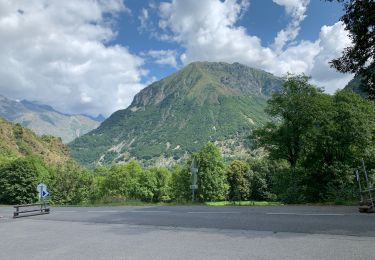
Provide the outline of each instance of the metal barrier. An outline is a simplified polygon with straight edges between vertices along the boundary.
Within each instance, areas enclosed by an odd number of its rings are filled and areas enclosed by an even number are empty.
[[[33,204],[14,205],[15,210],[13,214],[13,218],[25,217],[30,216],[38,215],[49,214],[50,213],[50,209],[47,203],[37,203]],[[21,208],[36,207],[34,206],[38,206],[38,208],[21,210],[19,209]]]

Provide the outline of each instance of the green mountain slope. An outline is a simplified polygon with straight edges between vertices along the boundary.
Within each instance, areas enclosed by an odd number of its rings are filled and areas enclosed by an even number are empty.
[[[70,160],[68,150],[66,145],[62,144],[61,139],[50,136],[38,136],[30,130],[21,126],[21,125],[8,122],[0,118],[0,156],[7,157],[13,157],[17,158],[32,155],[40,156],[47,163],[62,163]]]
[[[269,73],[239,64],[197,62],[191,64],[174,74],[149,86],[136,95],[131,105],[126,109],[115,112],[96,129],[69,144],[72,156],[85,165],[92,165],[98,163],[107,164],[121,162],[136,159],[149,163],[157,163],[166,164],[182,159],[189,153],[195,151],[208,141],[214,141],[223,148],[224,155],[232,155],[239,156],[244,153],[244,141],[246,136],[252,128],[264,124],[267,118],[263,110],[268,96],[282,86],[282,80]]]
[[[347,85],[345,88],[346,90],[350,90],[360,95],[365,98],[368,98],[368,92],[366,92],[363,80],[364,79],[363,74],[357,74]],[[375,74],[375,61],[370,67],[370,72],[373,74]]]
[[[0,116],[7,120],[15,123],[19,123],[23,126],[33,130],[33,131],[39,135],[52,135],[57,137],[61,137],[64,143],[67,143],[80,136],[98,127],[100,122],[83,115],[67,115],[54,110],[52,107],[24,100],[19,102],[0,96]]]

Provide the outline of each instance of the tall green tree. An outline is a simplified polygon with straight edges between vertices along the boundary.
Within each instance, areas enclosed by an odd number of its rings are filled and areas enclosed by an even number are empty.
[[[323,93],[308,83],[305,77],[294,77],[287,79],[282,92],[274,95],[269,102],[267,110],[276,120],[264,128],[254,132],[253,136],[259,143],[265,147],[272,159],[287,160],[291,167],[291,172],[283,175],[275,174],[277,183],[274,188],[282,192],[281,197],[290,202],[297,200],[304,201],[323,201],[333,194],[348,198],[353,192],[353,169],[359,165],[361,159],[374,152],[375,104],[349,91],[341,91],[332,96]]]
[[[368,152],[372,150],[374,146],[375,108],[373,103],[350,91],[339,91],[331,98],[331,102],[325,106],[325,114],[319,116],[317,120],[318,124],[309,132],[307,141],[309,148],[305,151],[305,155],[302,164],[306,170],[307,196],[310,200],[317,199],[322,200],[326,197],[328,190],[337,190],[337,194],[346,192],[342,189],[352,189],[353,169],[357,167],[361,164],[361,159],[365,157]]]
[[[249,166],[246,161],[235,160],[230,163],[227,169],[227,173],[229,188],[229,193],[228,195],[230,200],[235,201],[240,201],[249,199],[251,195],[250,176],[250,170]]]
[[[330,1],[337,1],[343,3],[345,14],[339,19],[344,23],[345,28],[348,32],[353,44],[345,49],[341,57],[331,61],[331,65],[339,71],[345,73],[349,72],[359,74],[363,76],[363,88],[369,95],[370,99],[375,99],[375,4],[374,0],[327,0]]]
[[[227,181],[224,162],[220,151],[218,147],[212,143],[207,143],[195,156],[197,160],[198,164],[198,189],[197,196],[198,200],[202,202],[209,201],[218,201],[226,199],[229,186]]]
[[[267,105],[266,112],[273,118],[273,122],[268,123],[265,127],[254,131],[252,135],[252,140],[258,145],[266,148],[269,152],[271,157],[275,159],[284,159],[288,161],[293,169],[296,165],[304,147],[304,139],[306,131],[312,127],[315,121],[315,116],[323,110],[319,105],[319,100],[324,95],[321,90],[308,83],[309,77],[302,75],[288,75],[284,84],[281,92],[273,94]]]

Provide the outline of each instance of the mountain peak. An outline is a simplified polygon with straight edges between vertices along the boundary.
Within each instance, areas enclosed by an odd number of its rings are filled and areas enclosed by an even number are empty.
[[[97,163],[104,164],[109,164],[137,159],[147,164],[158,162],[165,165],[183,159],[186,154],[196,151],[203,144],[209,141],[215,142],[224,149],[224,153],[244,155],[244,141],[251,130],[255,127],[263,124],[268,120],[264,110],[268,96],[274,91],[280,90],[283,83],[282,79],[276,77],[269,73],[237,63],[230,64],[222,62],[195,62],[188,65],[179,71],[159,81],[155,82],[138,93],[129,107],[114,113],[95,130],[73,141],[70,145],[72,156],[84,164],[88,165]]]
[[[47,111],[56,112],[61,114],[63,113],[58,112],[52,107],[48,105],[42,104],[36,101],[33,101],[23,100],[19,102],[22,104],[28,109],[32,111],[38,112]]]
[[[220,97],[227,96],[256,95],[261,95],[268,96],[278,88],[282,82],[282,79],[262,70],[252,68],[239,63],[234,63],[198,61],[191,63],[172,75],[154,83],[144,89],[136,95],[130,107],[134,109],[145,106],[158,104],[169,98],[183,98],[187,100],[194,100],[195,103],[202,104],[205,102],[217,103]]]
[[[56,111],[53,107],[34,101],[23,100],[19,101],[12,100],[0,95],[0,116],[14,123],[19,123],[23,126],[31,129],[36,133],[40,135],[46,134],[61,137],[64,142],[68,142],[81,135],[95,128],[99,125],[99,121],[91,119],[86,116],[79,116],[66,114]]]

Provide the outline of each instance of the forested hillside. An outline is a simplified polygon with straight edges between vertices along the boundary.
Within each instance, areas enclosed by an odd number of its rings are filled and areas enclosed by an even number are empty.
[[[4,157],[4,159],[13,157],[15,158],[24,157],[32,155],[40,156],[47,163],[61,163],[69,160],[68,148],[62,143],[60,138],[56,138],[51,136],[38,136],[30,130],[21,126],[21,125],[8,122],[0,118],[0,156]]]

